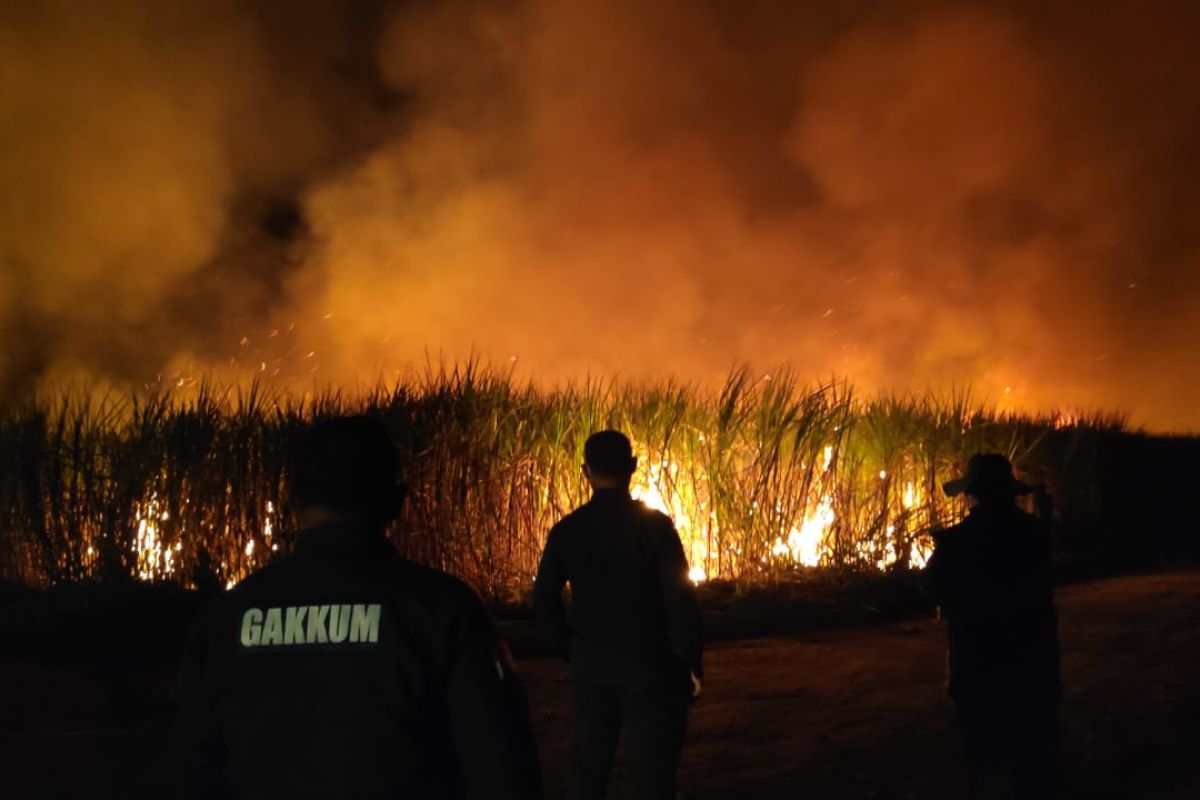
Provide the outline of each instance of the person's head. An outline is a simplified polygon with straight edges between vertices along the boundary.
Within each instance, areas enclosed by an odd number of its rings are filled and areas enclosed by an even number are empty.
[[[615,430],[605,430],[593,434],[585,441],[583,470],[593,489],[618,488],[628,488],[633,474],[637,466],[637,460],[633,455],[630,440],[623,434]]]
[[[301,436],[292,455],[289,471],[289,487],[292,504],[300,520],[330,516],[350,518],[382,530],[399,514],[405,487],[397,482],[399,459],[387,429],[381,421],[367,416],[347,416],[318,420]]]
[[[965,494],[973,498],[980,504],[1013,503],[1017,496],[1029,493],[1033,488],[1015,477],[1011,462],[1004,455],[997,453],[980,453],[974,455],[968,460],[966,475],[958,479],[947,482],[943,487],[946,494],[950,496]]]

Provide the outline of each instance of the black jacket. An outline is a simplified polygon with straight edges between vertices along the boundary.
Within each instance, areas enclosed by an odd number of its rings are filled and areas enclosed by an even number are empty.
[[[1009,502],[975,507],[964,521],[935,535],[935,551],[923,573],[925,587],[932,600],[940,606],[948,628],[949,692],[959,702],[1055,702],[1060,694],[1057,622],[1053,596],[1053,572],[1049,534],[1043,522]]]
[[[598,490],[589,502],[557,523],[549,533],[534,588],[534,605],[542,624],[570,662],[573,680],[631,686],[678,680],[686,685],[688,668],[702,677],[702,649],[700,616],[682,545],[670,518],[639,503],[622,490]],[[563,587],[570,582],[570,614],[563,598]]]
[[[385,539],[338,524],[301,531],[294,552],[255,573],[216,600],[195,624],[181,671],[176,747],[182,793],[184,797],[297,798],[369,798],[526,797],[538,794],[541,785],[524,700],[505,666],[501,643],[479,598],[459,580],[404,560]]]

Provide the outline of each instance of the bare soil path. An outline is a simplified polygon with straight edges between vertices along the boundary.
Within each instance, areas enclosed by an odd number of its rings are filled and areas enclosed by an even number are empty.
[[[961,796],[962,778],[950,705],[944,695],[944,631],[931,620],[719,644],[708,652],[706,694],[693,710],[681,777],[683,796],[690,798],[950,798]],[[1069,796],[1081,798],[1200,798],[1200,571],[1115,578],[1061,589],[1058,596],[1066,694],[1062,710],[1065,772]],[[525,665],[551,797],[561,796],[570,729],[568,684],[561,664],[540,660]]]
[[[709,649],[706,695],[694,708],[682,772],[682,792],[686,798],[956,798],[961,785],[951,711],[943,693],[944,635],[938,622],[922,621],[719,643]],[[1200,798],[1200,570],[1108,579],[1061,589],[1059,601],[1067,694],[1063,707],[1063,746],[1069,796],[1080,798]],[[171,717],[171,664],[113,660],[70,668],[0,657],[0,796],[7,798],[152,798],[169,796],[165,733]],[[523,661],[551,799],[562,796],[570,728],[569,688],[563,664],[548,660]],[[623,796],[620,773],[612,796]]]

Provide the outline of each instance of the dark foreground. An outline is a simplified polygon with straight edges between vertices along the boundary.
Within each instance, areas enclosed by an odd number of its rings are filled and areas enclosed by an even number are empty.
[[[937,622],[917,621],[717,644],[709,650],[706,695],[695,708],[681,775],[685,797],[958,798],[960,783],[949,705],[943,700],[943,637]],[[1059,592],[1067,696],[1063,708],[1065,765],[1071,798],[1196,798],[1200,789],[1200,570],[1112,579],[1069,587]],[[171,663],[144,651],[122,658],[92,659],[78,667],[8,655],[0,659],[0,777],[4,798],[96,797],[149,798],[169,796],[164,732],[171,718]],[[563,666],[551,660],[523,660],[551,798],[561,796],[570,728],[569,691]]]

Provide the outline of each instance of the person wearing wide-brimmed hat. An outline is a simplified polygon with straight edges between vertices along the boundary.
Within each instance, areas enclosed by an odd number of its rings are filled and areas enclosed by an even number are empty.
[[[948,496],[967,495],[974,504],[965,520],[934,535],[936,549],[924,572],[926,589],[948,623],[949,693],[957,709],[973,797],[1043,798],[1055,796],[1058,727],[1057,708],[1061,692],[1050,539],[1046,523],[1018,507],[1016,498],[1036,490],[1016,478],[1007,457],[989,452],[970,458],[965,476],[943,485]]]

